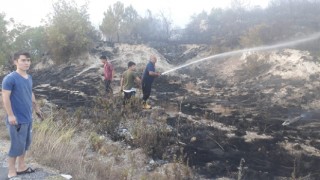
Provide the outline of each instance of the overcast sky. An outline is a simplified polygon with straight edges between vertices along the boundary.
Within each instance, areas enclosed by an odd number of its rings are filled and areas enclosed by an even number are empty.
[[[181,26],[185,25],[190,19],[190,16],[203,10],[209,12],[213,8],[225,8],[230,7],[231,0],[118,0],[126,6],[131,5],[137,10],[140,15],[144,15],[144,14],[148,8],[154,13],[164,12],[165,15],[170,16],[174,23],[175,24]],[[14,18],[16,22],[19,22],[25,25],[34,26],[41,25],[41,19],[45,19],[47,14],[52,11],[52,2],[55,2],[57,0],[0,0],[0,12],[6,14],[6,18]],[[106,11],[109,6],[118,1],[116,0],[89,0],[89,10],[90,18],[93,24],[97,26],[102,22],[103,16],[103,12]],[[269,0],[246,0],[249,1],[251,6],[258,5],[262,7],[266,7]],[[78,5],[82,5],[85,0],[77,0]]]

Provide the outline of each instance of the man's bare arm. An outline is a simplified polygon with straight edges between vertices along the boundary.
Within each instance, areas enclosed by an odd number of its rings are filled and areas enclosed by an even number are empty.
[[[149,71],[149,75],[152,76],[156,76],[154,77],[160,76],[160,73],[158,72]]]
[[[137,76],[135,79],[136,83],[139,85],[141,85],[141,79]]]

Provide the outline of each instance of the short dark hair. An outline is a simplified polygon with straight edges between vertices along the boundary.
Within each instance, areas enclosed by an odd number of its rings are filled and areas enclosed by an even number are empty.
[[[99,59],[102,59],[107,60],[108,58],[104,55],[103,55],[99,57],[101,58]]]
[[[130,61],[128,63],[128,68],[130,68],[132,66],[136,65],[134,62]]]
[[[30,53],[22,51],[21,51],[14,53],[13,58],[13,60],[18,60],[20,57],[22,55],[27,56],[25,57],[30,58]]]

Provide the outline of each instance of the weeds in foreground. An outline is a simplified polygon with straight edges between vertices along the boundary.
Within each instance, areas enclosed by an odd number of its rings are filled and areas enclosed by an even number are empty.
[[[161,158],[165,152],[166,147],[169,145],[170,141],[170,130],[166,128],[167,127],[159,124],[157,125],[152,125],[148,124],[148,121],[141,119],[140,120],[136,120],[133,124],[132,130],[133,136],[133,142],[137,147],[141,147],[147,154],[158,158]]]
[[[74,115],[70,115],[65,111],[59,111],[51,113],[55,117],[48,117],[44,122],[34,122],[32,150],[30,152],[32,157],[40,164],[60,170],[60,172],[72,175],[74,179],[90,179],[94,180],[123,179],[181,179],[191,172],[189,168],[181,163],[177,162],[169,163],[180,169],[171,173],[171,167],[158,167],[170,171],[167,175],[164,170],[154,170],[154,172],[148,172],[145,170],[148,161],[143,152],[157,153],[161,154],[167,145],[168,131],[164,125],[160,127],[159,124],[150,125],[146,123],[146,119],[143,115],[129,111],[125,118],[120,110],[116,110],[120,102],[119,100],[118,103],[106,102],[104,106],[96,107],[96,109],[91,111],[80,110],[76,111]],[[112,135],[120,125],[127,123],[132,125],[131,130],[134,130],[134,144],[137,148],[141,147],[146,150],[139,153],[134,149],[129,151],[124,147],[118,143],[107,139],[105,132]],[[89,112],[97,118],[88,123],[86,129],[82,113]]]
[[[126,106],[122,106],[122,100],[110,101],[100,101],[99,105],[94,110],[96,117],[95,122],[97,131],[103,134],[106,133],[114,139],[119,139],[119,132],[118,130],[122,128],[130,134],[130,138],[125,139],[127,142],[136,147],[142,148],[146,154],[160,158],[161,158],[165,150],[165,147],[168,146],[170,137],[170,131],[167,127],[166,122],[162,121],[160,114],[162,114],[156,110],[148,111],[141,113],[141,106],[138,106],[142,103],[137,98],[132,98],[128,103],[127,101]],[[98,135],[96,134],[95,136],[91,136],[94,146],[100,146]],[[99,149],[102,147],[96,147]]]
[[[35,123],[33,132],[33,143],[31,151],[31,156],[35,158],[38,163],[55,168],[64,173],[71,174],[74,179],[85,180],[90,179],[94,180],[111,179],[126,179],[127,175],[127,169],[123,168],[115,169],[113,165],[115,161],[106,162],[100,161],[97,155],[93,154],[89,155],[90,149],[90,143],[84,138],[80,138],[79,134],[75,135],[75,128],[52,121],[47,120],[39,123]],[[82,133],[84,137],[90,133]],[[107,147],[101,144],[101,147]],[[83,144],[87,144],[84,147]]]
[[[103,143],[104,139],[96,133],[94,132],[92,132],[89,137],[89,140],[92,147],[94,151],[98,151],[103,147]]]
[[[0,118],[2,121],[0,124],[0,138],[3,139],[9,140],[9,138],[10,138],[8,133],[7,130],[6,125],[4,120],[5,118],[5,114],[2,101],[1,92],[0,95]]]
[[[4,121],[0,123],[0,139],[9,140],[10,140],[9,134],[7,130],[5,122]]]
[[[122,113],[121,111],[122,103],[121,99],[114,98],[113,101],[111,101],[103,99],[97,99],[96,102],[96,107],[94,107],[92,111],[94,116],[92,120],[93,124],[95,125],[94,128],[98,133],[102,134],[106,133],[110,135],[112,138],[116,138],[116,133],[115,133],[120,124],[123,119]]]

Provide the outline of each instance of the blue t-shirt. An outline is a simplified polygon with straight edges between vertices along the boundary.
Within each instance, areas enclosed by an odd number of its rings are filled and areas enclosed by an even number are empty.
[[[142,81],[145,83],[151,83],[149,84],[153,83],[154,79],[154,76],[150,76],[149,73],[149,71],[155,72],[155,65],[151,62],[149,62],[146,67],[146,69],[145,69],[143,74]]]
[[[5,90],[11,91],[10,99],[11,101],[12,110],[19,124],[23,124],[32,122],[32,78],[29,74],[27,79],[23,77],[15,71],[5,76],[5,77],[2,82],[2,89]]]

